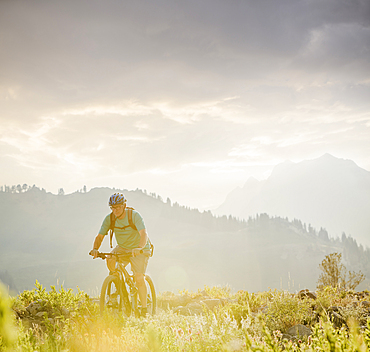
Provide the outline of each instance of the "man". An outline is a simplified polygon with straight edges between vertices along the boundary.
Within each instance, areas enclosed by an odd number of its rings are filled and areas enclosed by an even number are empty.
[[[129,223],[126,207],[126,200],[123,194],[115,193],[109,198],[109,205],[116,219],[115,220],[114,232],[117,245],[110,253],[124,254],[130,252],[132,253],[132,257],[130,258],[131,268],[134,274],[142,307],[141,315],[144,316],[147,314],[147,289],[144,278],[150,255],[150,244],[143,219],[137,211],[132,210],[132,220],[135,225],[137,230],[133,229]],[[107,235],[111,225],[110,214],[105,217],[100,230],[94,241],[93,250],[90,252],[94,259],[97,257],[98,251],[105,236]],[[116,274],[116,256],[109,256],[106,263],[111,275]]]

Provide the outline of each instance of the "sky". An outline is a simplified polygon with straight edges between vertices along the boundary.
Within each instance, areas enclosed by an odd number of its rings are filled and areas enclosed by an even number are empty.
[[[56,194],[61,187],[68,194],[84,187],[114,187],[122,189],[144,189],[185,205],[202,209],[218,207],[231,190],[242,185],[252,176],[260,180],[268,177],[274,166],[287,160],[296,162],[319,157],[326,153],[356,162],[360,167],[370,170],[370,2],[366,0],[150,0],[62,0],[0,0],[0,185],[32,184]]]

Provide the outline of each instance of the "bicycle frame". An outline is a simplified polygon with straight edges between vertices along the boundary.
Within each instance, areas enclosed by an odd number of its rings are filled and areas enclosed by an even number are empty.
[[[134,274],[129,274],[127,270],[126,269],[127,264],[116,262],[116,268],[119,274],[122,287],[122,289],[127,291],[125,285],[126,284],[128,285],[130,292],[131,299],[130,300],[132,306],[132,310],[138,308],[134,306],[134,297],[138,291],[135,280],[134,279]]]
[[[120,263],[116,262],[116,268],[117,268],[120,275],[120,279],[121,281],[125,281],[130,287],[130,288],[136,290],[137,292],[137,289],[133,274],[129,274],[127,270],[126,269],[127,264]]]
[[[126,268],[129,263],[123,263],[119,262],[119,257],[124,257],[128,260],[130,256],[129,255],[121,254],[110,254],[115,256],[116,258],[116,269],[119,275],[120,284],[123,291],[130,295],[130,302],[132,310],[136,313],[137,308],[137,299],[136,294],[138,293],[138,289],[134,278],[134,273],[130,274],[127,270]],[[126,283],[129,288],[129,292],[127,292],[126,285]]]
[[[118,294],[123,295],[128,300],[127,303],[131,307],[130,310],[129,315],[133,312],[137,315],[139,314],[138,295],[138,289],[134,277],[134,273],[130,274],[125,267],[130,263],[126,262],[123,263],[119,261],[119,257],[125,257],[129,262],[130,254],[103,253],[99,253],[98,256],[102,259],[106,259],[107,256],[116,256],[116,271],[119,275],[109,275],[104,281],[102,288],[101,298],[100,303],[102,312],[105,304],[103,299],[107,295],[109,296],[111,293],[110,285],[115,284],[112,282],[116,281],[116,285],[118,290]],[[145,275],[145,281],[149,288],[148,293],[148,298],[149,302],[146,302],[151,305],[151,314],[155,314],[156,308],[156,295],[154,285],[152,279],[147,275]],[[127,291],[126,285],[129,287]],[[122,301],[119,305],[121,306]]]

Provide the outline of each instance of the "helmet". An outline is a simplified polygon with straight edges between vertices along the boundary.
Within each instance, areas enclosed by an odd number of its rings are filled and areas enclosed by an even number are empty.
[[[126,201],[125,196],[123,194],[119,193],[114,193],[109,199],[109,206],[119,205],[121,204],[123,205]]]

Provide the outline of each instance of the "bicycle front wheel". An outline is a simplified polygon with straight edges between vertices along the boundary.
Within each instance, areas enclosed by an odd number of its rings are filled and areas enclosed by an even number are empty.
[[[111,313],[119,314],[123,314],[130,315],[126,311],[126,302],[128,298],[124,293],[121,286],[121,282],[118,276],[113,275],[109,275],[104,281],[102,286],[100,298],[100,309],[101,315],[104,311],[108,311]]]
[[[155,315],[156,313],[156,293],[153,281],[149,275],[145,275],[145,277],[144,278],[147,290],[147,313],[150,315]],[[137,316],[139,316],[141,311],[142,305],[138,298],[138,293],[136,293],[133,298],[132,301],[134,306],[133,309],[135,312]]]

